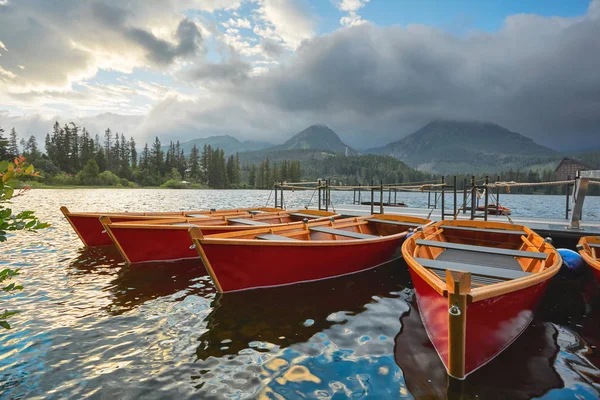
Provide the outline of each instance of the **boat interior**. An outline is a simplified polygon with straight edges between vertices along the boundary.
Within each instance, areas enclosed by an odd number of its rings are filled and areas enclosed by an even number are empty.
[[[446,221],[432,225],[416,236],[415,240],[405,245],[413,247],[407,249],[417,263],[435,275],[441,282],[446,283],[446,270],[462,271],[471,273],[471,284],[473,288],[509,281],[542,272],[556,263],[556,254],[552,245],[524,226],[509,226],[505,224],[488,222],[484,225],[470,221]]]
[[[600,236],[589,236],[587,237],[582,237],[579,245],[578,246],[578,250],[584,250],[588,256],[600,263]]]
[[[421,218],[381,214],[368,216],[337,219],[332,218],[326,221],[307,223],[292,227],[286,226],[240,231],[211,235],[209,239],[238,239],[272,241],[316,241],[337,240],[347,241],[365,239],[370,239],[406,233],[413,229],[426,225],[429,221]],[[194,230],[193,238],[202,239],[201,231]]]
[[[269,213],[281,211],[281,209],[269,207],[251,208],[229,209],[218,210],[214,209],[208,210],[180,211],[152,212],[70,212],[66,206],[62,206],[60,209],[64,215],[68,215],[99,218],[101,216],[118,216],[147,217],[165,218],[174,217],[204,218],[214,216],[218,216],[236,214],[248,214]]]
[[[152,226],[179,226],[183,227],[204,226],[234,226],[255,227],[268,226],[274,224],[285,224],[289,223],[316,220],[320,220],[326,218],[337,218],[340,216],[332,212],[312,210],[283,211],[280,209],[275,209],[278,211],[272,212],[259,211],[217,216],[211,215],[195,216],[191,218],[182,217],[180,218],[164,218],[151,220],[137,221],[129,221],[112,224],[111,226],[138,227],[143,226],[147,227]]]

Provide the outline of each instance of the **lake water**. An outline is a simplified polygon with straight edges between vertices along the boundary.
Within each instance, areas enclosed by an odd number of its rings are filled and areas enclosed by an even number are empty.
[[[113,248],[85,250],[58,209],[64,204],[74,211],[141,211],[264,206],[268,199],[269,191],[76,190],[34,190],[14,202],[13,209],[33,209],[54,227],[37,233],[18,233],[1,245],[0,267],[22,268],[17,280],[25,289],[13,295],[0,294],[0,309],[17,309],[22,312],[9,320],[14,329],[0,332],[0,398],[68,398],[224,398],[231,399],[254,398],[276,399],[305,398],[500,398],[591,399],[600,397],[600,295],[587,273],[580,279],[554,279],[533,324],[506,352],[463,382],[449,381],[439,359],[428,340],[414,304],[413,293],[406,265],[400,260],[361,274],[287,287],[218,295],[199,261],[127,267]],[[515,215],[563,217],[564,196],[502,196],[502,204],[512,208]],[[303,207],[309,202],[312,192],[285,193],[287,207]],[[585,219],[600,219],[600,198],[587,198]],[[401,196],[411,206],[426,205],[427,195],[412,193]],[[332,193],[334,205],[351,202],[353,193]]]

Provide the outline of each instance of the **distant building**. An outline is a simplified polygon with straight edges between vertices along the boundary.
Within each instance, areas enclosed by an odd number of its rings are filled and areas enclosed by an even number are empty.
[[[592,169],[592,168],[585,164],[577,160],[570,158],[566,157],[561,160],[558,166],[555,170],[556,179],[561,180],[573,179],[577,176],[577,172],[581,170]]]

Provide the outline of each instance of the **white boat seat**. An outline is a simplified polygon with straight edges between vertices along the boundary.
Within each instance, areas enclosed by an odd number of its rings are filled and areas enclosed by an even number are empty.
[[[487,254],[494,254],[507,256],[528,258],[545,260],[548,256],[547,253],[516,250],[505,249],[492,247],[468,245],[430,240],[416,239],[416,245],[448,249],[468,251]]]
[[[517,235],[521,236],[522,235],[527,236],[528,234],[521,230],[513,230],[495,229],[467,227],[462,226],[442,225],[441,228],[445,230],[453,230],[470,231],[474,232],[493,233],[497,233],[513,235]]]
[[[281,235],[273,234],[262,234],[264,235],[259,235],[255,237],[255,239],[264,240],[269,240],[288,241],[297,241],[299,240],[293,238]]]
[[[311,218],[313,219],[323,217],[321,216],[313,215],[309,214],[299,213],[290,213],[290,216],[305,218]]]
[[[233,219],[227,219],[227,221],[232,222],[237,224],[250,225],[254,225],[259,226],[270,225],[267,223],[250,219],[236,218]]]
[[[369,222],[380,223],[403,226],[416,227],[422,226],[422,224],[408,222],[404,222],[392,220],[380,219],[374,218],[373,218],[365,220]]]
[[[488,278],[506,280],[510,280],[525,277],[530,275],[530,273],[522,271],[518,271],[510,269],[499,268],[477,265],[442,261],[420,258],[416,258],[414,260],[424,267],[437,270],[444,270],[463,271],[471,273],[471,274]]]
[[[339,229],[328,228],[324,227],[312,227],[308,229],[313,232],[317,232],[331,234],[341,236],[349,237],[357,239],[371,239],[379,237],[377,236],[368,234],[364,234],[356,232],[352,232]]]

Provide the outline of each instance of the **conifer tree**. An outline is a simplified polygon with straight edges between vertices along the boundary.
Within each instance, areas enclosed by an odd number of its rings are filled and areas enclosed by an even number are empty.
[[[191,180],[195,181],[197,182],[201,180],[200,167],[200,159],[199,152],[195,144],[194,144],[191,150],[189,158],[189,173]]]
[[[5,160],[9,159],[10,155],[9,154],[9,141],[3,137],[4,130],[0,127],[0,160]]]
[[[9,152],[12,158],[16,157],[20,154],[18,144],[18,140],[17,133],[14,127],[11,130],[9,141]]]
[[[130,137],[129,146],[129,156],[131,161],[131,165],[132,169],[136,169],[137,167],[137,154],[136,145],[135,141],[133,137]]]

